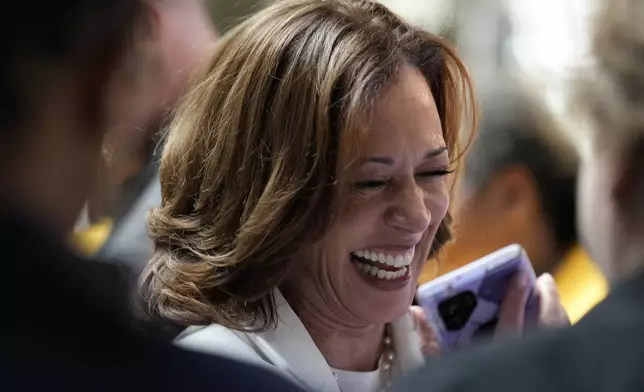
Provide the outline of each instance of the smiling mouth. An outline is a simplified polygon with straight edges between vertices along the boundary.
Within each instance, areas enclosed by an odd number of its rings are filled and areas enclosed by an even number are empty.
[[[362,250],[350,253],[350,257],[360,272],[377,279],[384,280],[398,280],[408,275],[414,254],[414,247],[403,254],[393,254],[377,250]]]

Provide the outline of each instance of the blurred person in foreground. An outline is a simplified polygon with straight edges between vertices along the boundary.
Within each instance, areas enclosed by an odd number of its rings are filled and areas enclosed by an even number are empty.
[[[551,115],[543,105],[520,86],[509,81],[484,88],[480,95],[483,108],[482,122],[477,137],[469,151],[455,206],[458,210],[455,241],[448,244],[437,263],[428,263],[421,276],[421,284],[436,277],[436,267],[442,275],[509,244],[518,243],[525,248],[537,274],[550,273],[554,276],[562,301],[572,321],[576,321],[606,296],[607,282],[600,271],[578,244],[575,206],[577,174],[579,163],[577,150],[559,128]]]
[[[93,254],[99,251],[97,256],[127,260],[136,274],[140,272],[151,255],[152,249],[148,235],[145,215],[152,208],[160,204],[160,188],[158,174],[158,163],[161,147],[162,131],[185,88],[188,80],[216,44],[217,34],[203,0],[148,0],[151,33],[145,40],[150,59],[155,65],[156,80],[149,88],[147,110],[139,123],[127,128],[123,127],[108,132],[104,146],[105,164],[101,172],[101,183],[90,196],[86,210],[91,226],[76,230],[74,238],[76,243],[85,254]]]
[[[313,392],[372,392],[386,390],[393,378],[422,365],[424,345],[409,310],[420,270],[430,254],[435,254],[450,237],[449,175],[460,168],[463,145],[475,129],[473,94],[468,73],[454,49],[441,38],[410,25],[373,0],[285,0],[266,8],[224,36],[210,63],[178,111],[170,131],[161,162],[162,205],[151,213],[149,224],[156,251],[141,278],[142,292],[154,314],[189,327],[177,340],[177,344],[199,351],[232,355],[243,360],[272,366]],[[522,321],[514,316],[524,308],[529,292],[518,275],[499,322],[499,334],[523,329]],[[561,306],[555,300],[543,303],[555,309]]]
[[[610,294],[572,328],[556,331],[434,362],[411,377],[398,391],[600,391],[604,392],[641,391],[644,386],[641,363],[644,356],[644,271],[644,83],[644,31],[641,24],[644,19],[644,2],[631,0],[605,1],[605,7],[600,15],[594,49],[597,61],[596,68],[581,85],[581,103],[592,120],[591,152],[581,160],[578,196],[578,218],[581,240],[592,258],[602,267],[613,287]]]
[[[105,130],[137,123],[148,109],[141,103],[149,101],[150,83],[155,80],[154,67],[148,62],[145,45],[139,44],[150,31],[146,2],[134,0],[66,0],[19,2],[0,17],[0,38],[5,57],[0,68],[0,237],[3,282],[0,286],[0,307],[3,313],[0,340],[0,390],[19,390],[112,391],[293,390],[285,381],[270,372],[232,361],[190,353],[138,334],[131,320],[124,276],[117,266],[83,260],[75,256],[68,247],[67,236],[88,194],[95,185]]]

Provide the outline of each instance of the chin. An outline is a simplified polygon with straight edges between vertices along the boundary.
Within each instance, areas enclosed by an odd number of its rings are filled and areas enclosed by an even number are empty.
[[[411,306],[416,289],[419,270],[419,263],[413,263],[405,272],[399,276],[395,276],[390,279],[380,278],[376,275],[372,275],[370,271],[365,272],[365,267],[357,265],[350,277],[356,282],[350,286],[356,289],[352,296],[359,302],[357,309],[361,310],[354,313],[359,317],[373,323],[386,323],[391,322],[405,314]]]

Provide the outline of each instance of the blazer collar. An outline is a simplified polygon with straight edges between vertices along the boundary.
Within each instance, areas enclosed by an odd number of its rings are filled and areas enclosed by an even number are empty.
[[[302,385],[311,390],[326,392],[340,392],[336,379],[330,367],[300,320],[280,292],[276,290],[275,295],[277,310],[278,322],[276,328],[250,336],[258,348],[268,361],[288,374]],[[410,313],[406,314],[392,323],[392,336],[396,354],[394,369],[395,375],[406,373],[423,365],[424,361],[421,351],[419,337],[416,331]]]

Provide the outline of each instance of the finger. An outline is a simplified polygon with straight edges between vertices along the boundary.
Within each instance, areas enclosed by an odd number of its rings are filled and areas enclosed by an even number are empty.
[[[536,284],[536,292],[539,297],[540,302],[539,311],[539,324],[543,327],[551,327],[570,326],[570,320],[565,309],[561,303],[560,295],[554,279],[551,274],[545,273],[538,278]]]
[[[414,319],[415,324],[420,333],[424,338],[428,338],[431,340],[436,340],[435,332],[427,320],[426,315],[422,307],[416,306],[411,306],[410,311]]]
[[[442,352],[440,345],[438,341],[434,341],[421,347],[421,351],[425,357],[437,358],[441,356]]]
[[[556,303],[560,301],[559,294],[554,280],[550,274],[546,273],[537,278],[536,285],[536,294],[538,297],[541,305],[539,315],[540,319],[544,312],[551,307],[553,303]]]
[[[495,336],[502,336],[504,337],[522,335],[525,313],[525,307],[530,294],[530,277],[526,272],[520,271],[512,278],[507,292],[500,307],[498,315],[498,321],[495,332]]]
[[[439,343],[434,330],[427,320],[424,310],[418,306],[410,306],[410,312],[414,320],[415,327],[418,330],[421,341],[421,350],[425,356],[439,357],[441,352]]]

